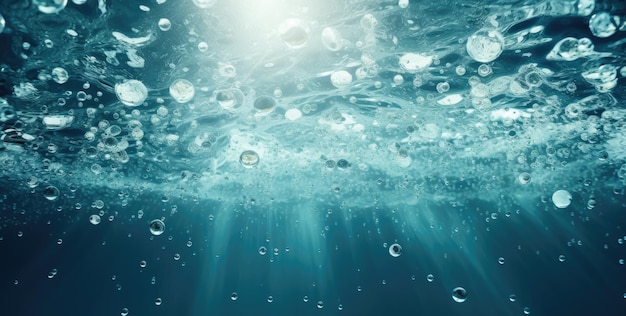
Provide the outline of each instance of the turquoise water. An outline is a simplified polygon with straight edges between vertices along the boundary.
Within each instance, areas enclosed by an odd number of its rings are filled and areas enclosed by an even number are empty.
[[[626,138],[625,80],[626,6],[620,1],[404,1],[326,0],[321,1],[169,0],[133,1],[79,0],[22,0],[0,2],[0,254],[0,301],[8,315],[210,315],[623,315],[626,311],[626,212]]]

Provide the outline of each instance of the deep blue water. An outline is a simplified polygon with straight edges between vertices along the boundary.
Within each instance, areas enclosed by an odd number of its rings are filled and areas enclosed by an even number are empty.
[[[83,0],[0,0],[0,315],[610,315],[626,315],[626,53],[626,4],[618,0],[500,1],[232,0],[158,0],[142,1]],[[154,219],[164,222],[162,235],[150,230]],[[466,290],[461,303],[453,298],[457,286]]]

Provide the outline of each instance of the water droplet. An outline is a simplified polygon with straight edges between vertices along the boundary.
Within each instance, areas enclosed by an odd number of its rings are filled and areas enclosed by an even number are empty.
[[[130,313],[129,312],[128,308],[122,308],[121,313],[120,312],[121,316],[126,316]]]
[[[515,294],[511,294],[510,296],[509,294],[509,299],[511,302],[515,302],[516,300],[516,296]]]
[[[268,303],[272,303],[274,299],[273,296],[269,295],[271,296],[268,296],[267,301]]]
[[[564,262],[566,258],[565,255],[559,255],[558,259],[560,262]]]
[[[505,263],[505,259],[502,257],[501,256],[498,260],[498,262],[501,266],[502,265]]]
[[[233,292],[231,295],[231,297],[230,297],[232,301],[236,301],[238,299],[238,295],[237,292]]]
[[[151,221],[149,226],[151,234],[155,236],[157,236],[163,234],[165,228],[165,224],[162,220],[158,219],[155,219]]]
[[[195,88],[191,82],[185,79],[177,79],[170,85],[169,90],[170,95],[179,103],[186,103],[190,101],[194,97],[195,93]]]
[[[140,264],[140,268],[145,268],[147,266],[147,262],[145,260],[141,260],[139,266]]]
[[[429,282],[433,282],[434,280],[434,275],[432,274],[428,274],[427,277],[427,281]]]
[[[160,298],[156,298],[155,300],[155,304],[156,306],[160,306],[162,303],[162,299]]]
[[[323,301],[319,300],[321,301],[318,301],[316,306],[317,306],[318,309],[322,309],[324,306],[324,305]]]

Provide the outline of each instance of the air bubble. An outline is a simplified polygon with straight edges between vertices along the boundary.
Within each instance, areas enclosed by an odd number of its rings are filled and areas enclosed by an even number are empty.
[[[63,84],[67,82],[69,78],[69,74],[68,73],[64,68],[60,67],[54,67],[51,73],[51,76],[54,81],[59,84]]]
[[[566,190],[558,190],[553,193],[552,197],[552,201],[557,208],[567,208],[571,203],[572,195]]]
[[[424,69],[430,66],[433,62],[433,57],[424,55],[417,53],[407,53],[400,57],[399,62],[400,67],[407,72],[411,73],[415,73]]]
[[[186,103],[190,101],[194,97],[195,93],[195,88],[191,82],[185,79],[177,79],[170,85],[169,90],[170,95],[179,103]]]
[[[260,248],[259,246],[258,252],[260,255],[264,255],[268,252],[267,251],[266,247],[262,246]]]
[[[452,292],[452,297],[455,302],[462,303],[466,301],[467,297],[467,291],[462,287],[456,287]]]
[[[258,154],[254,151],[250,150],[247,150],[241,153],[239,161],[244,168],[250,169],[253,168],[258,165],[260,159],[259,158]]]
[[[237,292],[233,292],[230,297],[232,301],[236,301],[238,299],[238,295]]]
[[[483,29],[476,32],[468,38],[466,45],[467,52],[471,58],[478,62],[486,63],[494,60],[498,58],[504,49],[504,38],[498,31]]]
[[[165,224],[162,220],[158,219],[155,219],[150,222],[149,228],[152,235],[157,236],[163,234],[165,228]]]
[[[266,114],[273,111],[275,109],[276,105],[276,101],[274,98],[267,96],[261,96],[256,99],[255,100],[253,105],[255,109],[256,110],[261,114]]]
[[[394,243],[389,248],[389,254],[393,257],[399,257],[402,253],[402,248],[400,244]]]
[[[345,88],[349,86],[352,82],[352,75],[348,72],[344,70],[339,70],[341,71],[336,71],[331,74],[330,78],[332,85],[336,87],[337,88]]]
[[[115,89],[116,95],[120,102],[128,106],[137,106],[142,104],[146,99],[148,95],[148,91],[144,84],[138,80],[132,79],[115,85]]]
[[[343,46],[341,34],[335,29],[330,27],[325,27],[322,32],[322,42],[325,47],[329,50],[335,52],[341,50]]]
[[[101,221],[101,217],[99,215],[93,214],[94,215],[90,215],[89,219],[90,223],[94,225],[98,225]]]
[[[616,33],[617,30],[620,23],[620,18],[617,16],[612,17],[608,12],[599,12],[593,15],[592,15],[589,21],[589,28],[593,35],[597,37],[604,38],[609,37]]]
[[[216,2],[218,0],[193,0],[193,3],[199,8],[204,9],[212,7]]]
[[[57,13],[61,11],[67,6],[68,0],[32,0],[33,4],[37,7],[40,12],[47,14],[53,14]]]
[[[302,21],[298,19],[288,19],[280,25],[279,30],[280,37],[286,45],[290,48],[296,49],[305,46],[309,39],[309,35],[310,31],[308,25]]]
[[[45,188],[43,193],[45,198],[50,201],[56,200],[58,197],[60,193],[59,189],[54,186],[49,186]]]
[[[170,30],[172,25],[171,24],[170,20],[166,18],[160,18],[158,22],[158,26],[161,31],[166,31]]]
[[[524,185],[530,183],[531,179],[531,175],[525,171],[518,176],[518,180],[520,184]]]

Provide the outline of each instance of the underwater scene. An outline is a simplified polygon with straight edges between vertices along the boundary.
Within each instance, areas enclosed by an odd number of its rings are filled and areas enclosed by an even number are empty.
[[[151,315],[583,315],[624,316],[626,311],[626,1],[617,0],[0,0],[0,302],[3,315]]]

